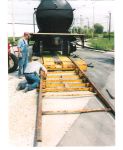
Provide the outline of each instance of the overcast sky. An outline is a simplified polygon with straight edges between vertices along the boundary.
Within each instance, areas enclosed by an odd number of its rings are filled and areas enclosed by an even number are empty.
[[[93,24],[93,20],[95,24],[96,23],[101,23],[104,27],[106,31],[108,27],[108,12],[111,12],[112,14],[112,30],[114,30],[114,25],[113,27],[114,21],[113,17],[114,15],[114,0],[68,0],[72,7],[76,9],[74,12],[74,17],[75,19],[74,24],[79,26],[80,24],[84,26],[84,25],[88,25],[88,21],[89,22],[89,26],[92,26]],[[34,8],[36,8],[39,4],[41,0],[8,0],[8,22],[11,23],[12,21],[12,10],[13,10],[13,14],[14,22],[17,23],[23,23],[32,24],[33,22],[33,16]],[[25,30],[26,31],[33,32],[33,26],[29,25],[15,25],[14,28],[16,35],[17,36],[21,36]],[[8,25],[8,36],[12,36],[13,32],[13,30],[12,25]],[[93,9],[94,11],[94,20],[93,19]],[[14,2],[12,7],[12,1]],[[38,31],[38,29],[35,30]],[[13,9],[12,8],[13,6]]]

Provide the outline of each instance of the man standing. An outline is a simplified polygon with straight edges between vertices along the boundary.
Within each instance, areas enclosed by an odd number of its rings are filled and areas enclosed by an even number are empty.
[[[28,63],[24,73],[25,77],[27,81],[27,83],[20,83],[17,88],[17,90],[23,90],[24,88],[24,92],[27,92],[32,90],[38,87],[40,82],[41,77],[40,74],[41,76],[41,71],[45,72],[44,73],[44,77],[48,76],[47,75],[47,69],[40,63],[36,61],[31,61],[33,62]]]
[[[17,48],[18,46],[18,58],[19,60],[18,61],[19,69],[18,73],[18,77],[21,78],[24,73],[26,67],[28,62],[28,41],[30,37],[29,33],[27,32],[25,32],[23,37],[19,40],[18,44]]]

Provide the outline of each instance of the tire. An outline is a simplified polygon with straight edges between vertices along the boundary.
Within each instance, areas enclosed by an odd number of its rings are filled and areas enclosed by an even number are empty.
[[[69,42],[65,41],[63,43],[62,55],[64,55],[69,56],[70,54],[70,47]]]
[[[18,59],[14,54],[10,53],[9,55],[8,62],[8,73],[12,73],[12,72],[16,71],[16,70],[18,66]],[[13,63],[12,64],[12,62],[13,62]],[[10,63],[11,63],[11,64],[10,65]]]
[[[72,53],[76,51],[76,45],[70,44],[70,49],[71,51],[70,52]]]
[[[40,56],[40,42],[35,42],[32,48],[32,55],[35,56]]]

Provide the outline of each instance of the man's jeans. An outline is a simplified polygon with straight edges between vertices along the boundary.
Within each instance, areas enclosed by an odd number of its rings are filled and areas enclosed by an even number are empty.
[[[19,76],[23,75],[28,62],[28,53],[26,52],[22,52],[22,58],[19,58],[18,63],[19,66],[18,75]]]
[[[26,86],[28,86],[28,89],[29,91],[34,89],[37,88],[40,82],[40,80],[39,76],[35,73],[31,73],[29,74],[25,74],[25,77],[28,83]]]

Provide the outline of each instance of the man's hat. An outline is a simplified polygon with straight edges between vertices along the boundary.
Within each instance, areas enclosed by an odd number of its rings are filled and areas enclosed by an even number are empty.
[[[24,32],[24,36],[28,35],[30,38],[30,36],[29,32]]]

